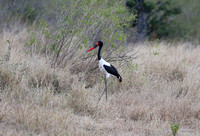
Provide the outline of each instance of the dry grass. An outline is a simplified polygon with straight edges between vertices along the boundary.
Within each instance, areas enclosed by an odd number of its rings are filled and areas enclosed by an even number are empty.
[[[200,88],[200,47],[193,47],[187,43],[178,43],[174,44],[160,43],[156,46],[152,43],[145,46],[138,46],[134,48],[137,50],[137,58],[122,68],[118,68],[123,78],[123,82],[119,83],[116,78],[110,78],[108,84],[108,100],[106,101],[104,96],[97,106],[97,102],[100,95],[103,90],[104,84],[99,76],[95,76],[90,79],[84,71],[77,73],[71,73],[68,67],[62,68],[51,68],[48,59],[41,56],[35,55],[29,56],[24,51],[23,41],[26,37],[26,30],[25,30],[16,35],[5,32],[0,36],[0,109],[0,135],[128,135],[148,135],[155,135],[170,136],[171,132],[169,122],[175,122],[180,124],[178,135],[184,136],[189,135],[200,135],[200,102],[199,104],[200,96],[199,92]],[[86,79],[91,81],[92,85],[88,86]],[[11,40],[10,49],[8,49],[9,45],[6,40]]]

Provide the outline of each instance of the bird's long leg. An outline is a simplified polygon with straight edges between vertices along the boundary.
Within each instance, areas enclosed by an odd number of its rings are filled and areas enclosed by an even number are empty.
[[[100,97],[98,103],[101,99],[101,98],[103,95],[105,91],[106,90],[104,90]]]
[[[101,98],[106,91],[106,101],[107,99],[107,82],[106,75],[104,79],[105,81],[105,88],[103,92],[100,97],[98,103],[101,99]]]
[[[106,101],[107,99],[107,80],[105,75],[105,87],[106,97]]]

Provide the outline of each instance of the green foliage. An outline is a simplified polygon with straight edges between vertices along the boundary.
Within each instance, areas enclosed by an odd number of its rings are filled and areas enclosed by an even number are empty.
[[[138,5],[140,4],[134,1],[136,0],[129,0],[127,1],[127,5],[131,10],[131,11],[136,13],[143,12],[147,14],[147,24],[148,30],[147,35],[154,39],[159,39],[163,37],[170,37],[172,38],[174,36],[183,36],[185,33],[185,29],[174,20],[177,18],[172,18],[176,15],[182,14],[181,13],[181,8],[175,1],[171,0],[160,0],[154,1],[156,0],[150,0],[144,1],[143,5]],[[133,26],[136,26],[137,25],[137,21],[136,20],[133,24]]]
[[[56,15],[57,20],[56,24],[51,26],[44,20],[40,20],[37,25],[41,32],[37,34],[36,40],[34,35],[31,34],[27,43],[30,45],[34,45],[38,49],[36,52],[44,53],[44,52],[48,55],[52,56],[52,65],[66,65],[67,61],[71,60],[76,56],[80,56],[80,51],[92,45],[91,41],[93,42],[98,40],[102,40],[105,44],[107,49],[112,48],[112,50],[116,51],[120,48],[121,44],[126,41],[126,35],[123,30],[124,26],[128,26],[129,22],[133,17],[133,15],[129,14],[123,4],[123,0],[116,0],[118,1],[110,0],[111,1],[103,0],[102,1],[96,0],[84,0],[86,1],[78,0],[64,0],[59,2],[57,6],[58,8]],[[32,41],[39,41],[33,44]],[[67,7],[63,2],[64,3],[68,3]],[[109,56],[113,53],[109,53],[108,52]],[[82,58],[86,55],[84,55],[79,58]],[[118,52],[119,55],[122,52]]]
[[[35,20],[38,15],[37,11],[29,6],[28,4],[25,8],[24,13],[24,15],[23,15],[25,19],[26,19],[31,22],[35,21]]]
[[[173,136],[177,136],[176,135],[178,132],[180,124],[178,123],[174,123],[170,122],[169,124],[170,124],[171,131],[173,135]]]

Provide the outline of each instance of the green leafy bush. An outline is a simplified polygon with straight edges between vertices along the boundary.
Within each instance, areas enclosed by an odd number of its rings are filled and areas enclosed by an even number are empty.
[[[93,42],[100,40],[104,41],[105,45],[104,47],[107,55],[106,58],[109,57],[112,59],[114,59],[111,55],[115,52],[117,57],[124,56],[125,51],[122,51],[122,45],[126,40],[126,35],[124,32],[123,28],[129,26],[128,23],[133,17],[132,15],[128,13],[124,5],[124,0],[108,0],[84,0],[86,1],[79,0],[75,0],[67,1],[63,0],[62,3],[57,5],[58,9],[56,13],[57,22],[53,25],[49,25],[45,20],[41,20],[37,27],[42,31],[38,32],[30,32],[30,37],[26,44],[29,47],[27,51],[29,53],[37,53],[44,54],[50,56],[52,63],[52,67],[57,65],[61,66],[65,66],[70,63],[72,67],[78,64],[83,64],[83,61],[88,59],[94,56],[94,54],[88,54],[82,52],[87,50],[86,49],[93,45]],[[80,68],[84,69],[83,66]]]

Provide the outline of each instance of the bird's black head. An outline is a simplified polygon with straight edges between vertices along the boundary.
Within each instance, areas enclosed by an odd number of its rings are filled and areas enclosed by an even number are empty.
[[[102,41],[98,41],[96,44],[98,45],[96,46],[101,46],[102,47],[103,46],[103,42]]]
[[[103,45],[103,42],[102,41],[98,41],[94,46],[93,44],[93,48],[92,46],[89,50],[86,51],[88,52],[99,46],[100,47],[104,46]]]

